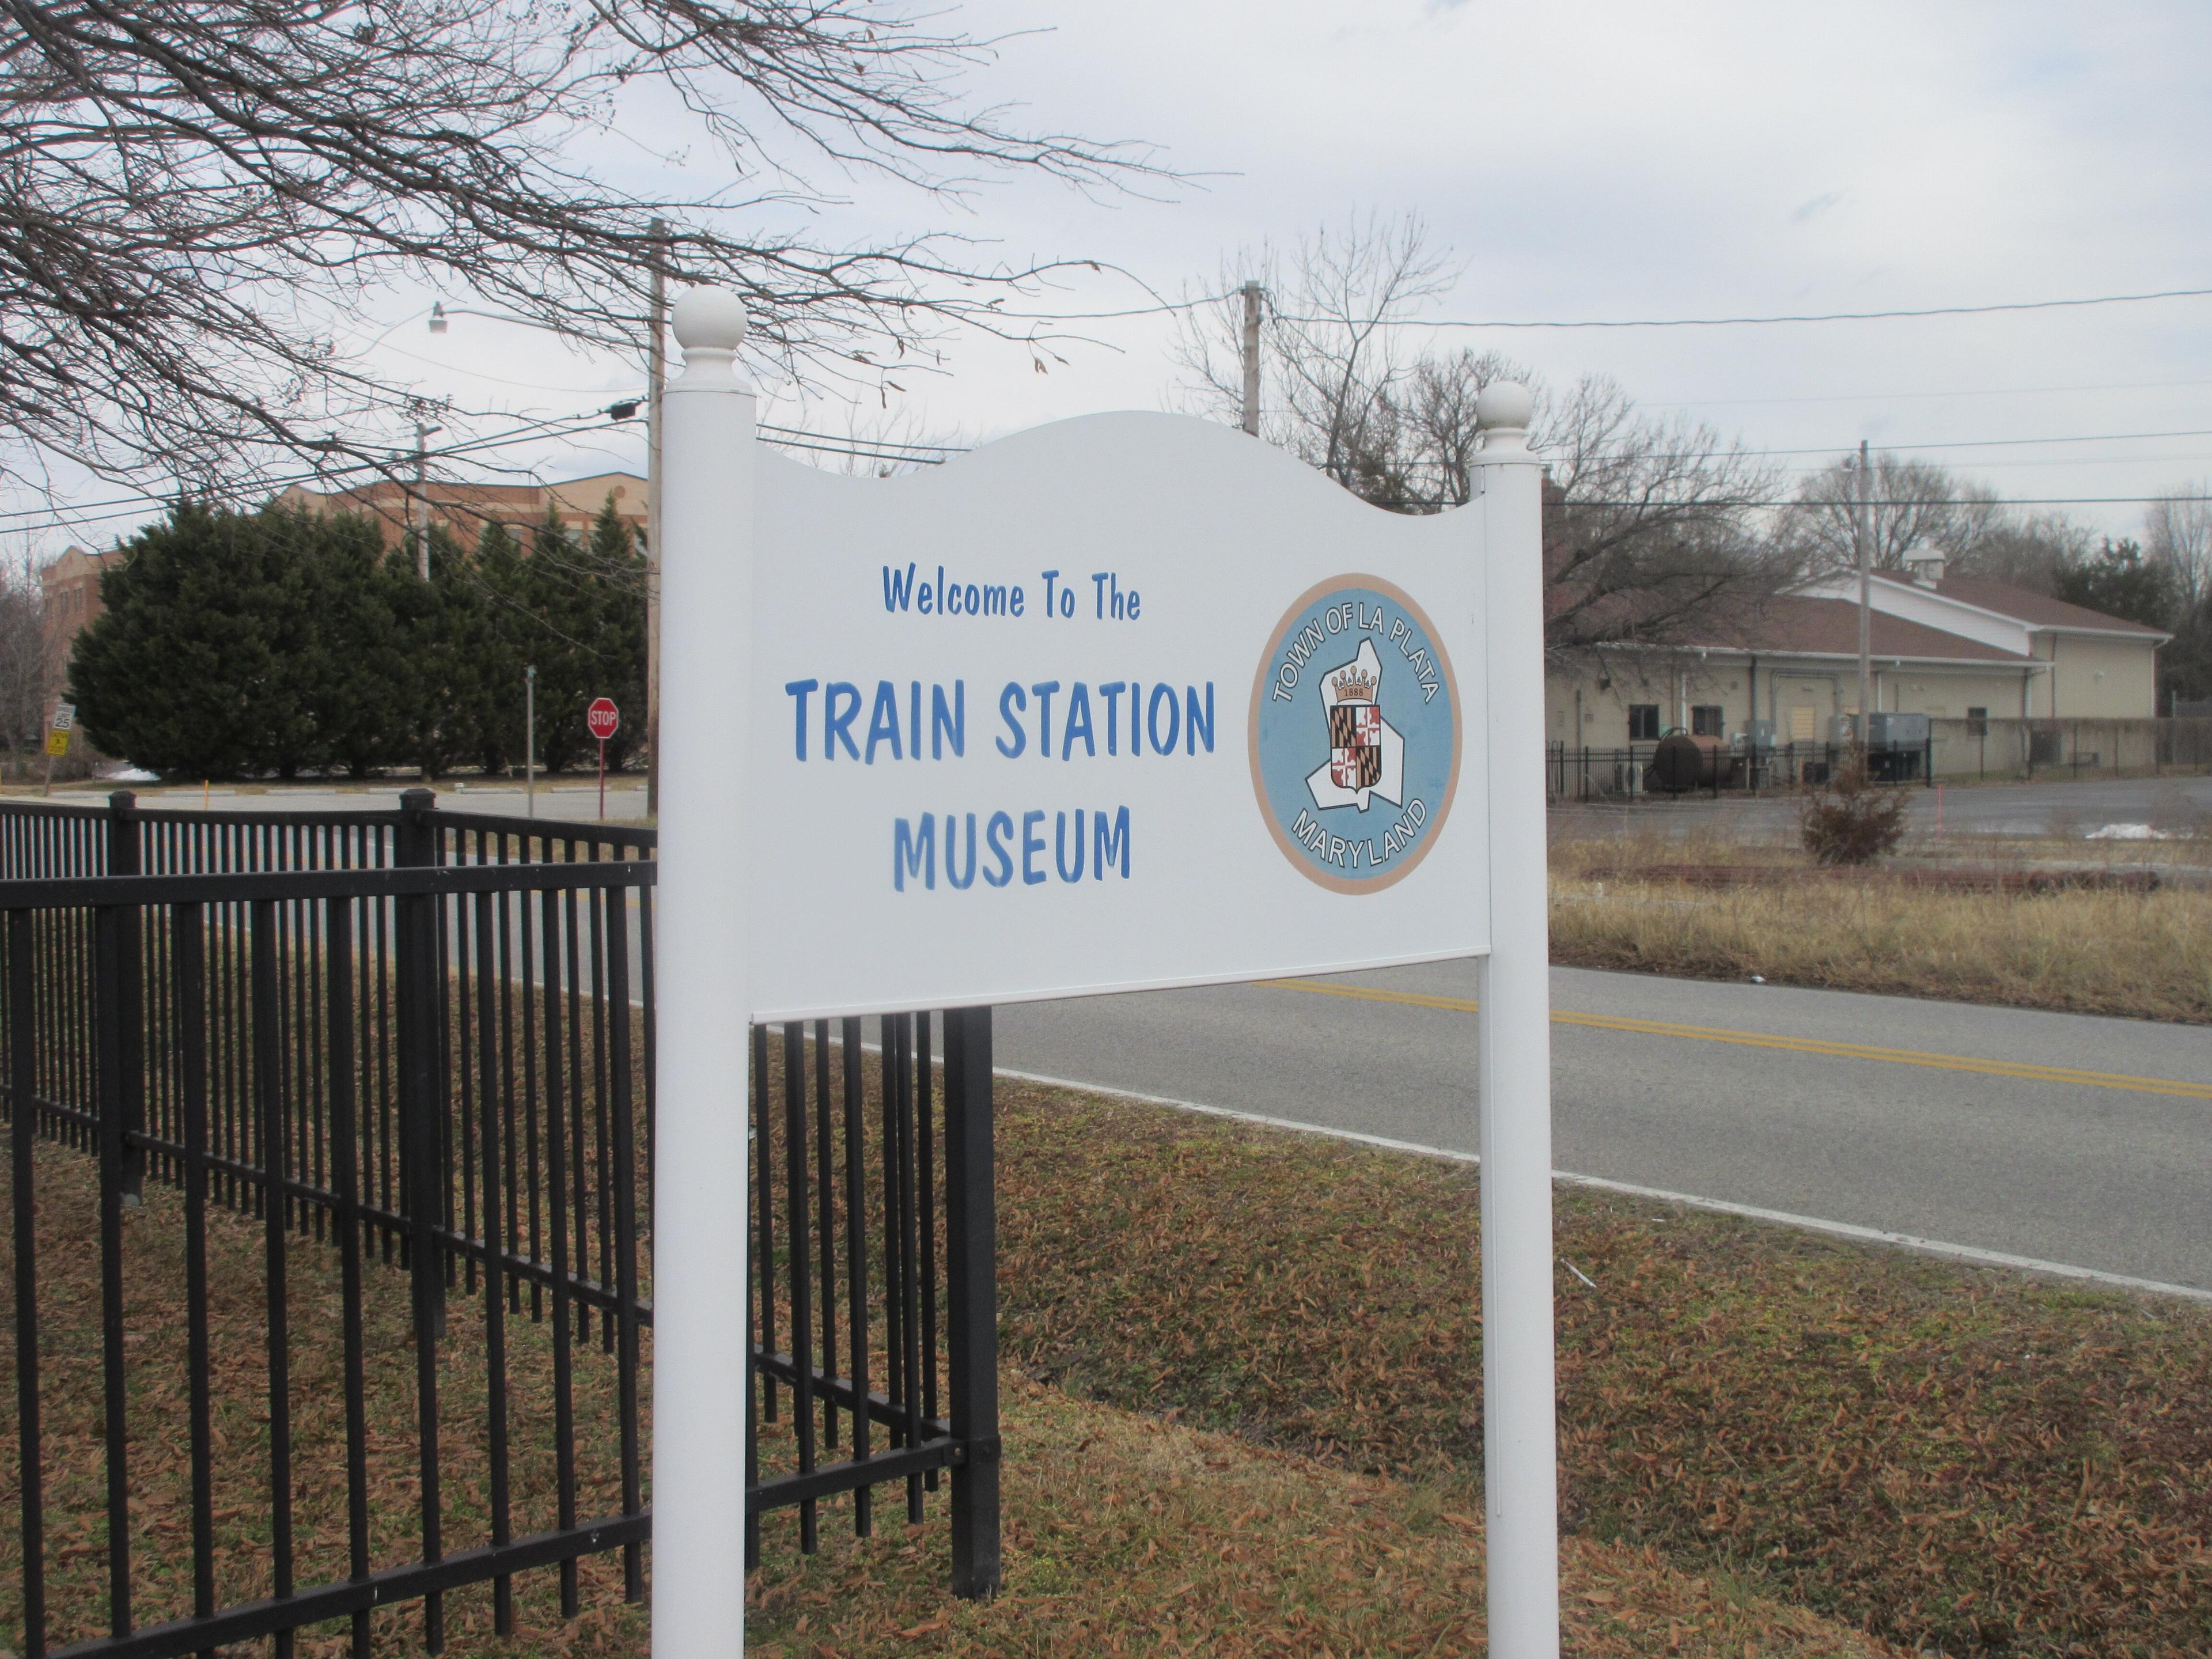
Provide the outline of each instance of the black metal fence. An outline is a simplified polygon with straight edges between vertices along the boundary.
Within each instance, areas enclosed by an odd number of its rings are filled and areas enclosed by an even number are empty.
[[[1709,752],[1693,791],[1667,791],[1651,771],[1657,744],[1632,744],[1617,748],[1579,747],[1556,741],[1547,745],[1547,791],[1552,800],[1631,799],[1692,793],[1716,797],[1724,791],[1758,793],[1820,785],[1836,775],[1850,753],[1847,745],[1796,743],[1739,750],[1722,749]],[[1924,743],[1904,747],[1877,748],[1869,751],[1870,769],[1877,782],[1929,784],[1933,779],[1932,746]]]
[[[797,1505],[801,1551],[816,1549],[819,1500],[851,1490],[853,1528],[863,1538],[873,1530],[872,1486],[903,1480],[907,1522],[924,1519],[924,1495],[950,1473],[954,1591],[969,1597],[994,1593],[1000,1579],[995,1260],[989,1011],[967,1008],[942,1014],[943,1070],[933,1062],[933,1017],[926,1012],[877,1021],[879,1084],[871,1101],[862,1020],[818,1023],[752,1030],[756,1095],[754,1280],[749,1290],[759,1390],[748,1397],[750,1453],[756,1459],[772,1436],[795,1462],[793,1473],[765,1480],[749,1467],[748,1566],[759,1562],[758,1516],[768,1508]],[[825,1462],[843,1437],[848,1455]]]
[[[10,1157],[19,1531],[0,1543],[0,1643],[30,1658],[54,1650],[156,1659],[266,1637],[285,1656],[299,1627],[343,1620],[365,1656],[378,1608],[419,1601],[426,1646],[443,1645],[448,1593],[484,1583],[494,1629],[513,1629],[518,1576],[551,1573],[563,1617],[579,1611],[583,1561],[618,1556],[622,1594],[641,1596],[649,1518],[643,1492],[653,1133],[651,832],[442,814],[422,791],[393,813],[146,812],[121,795],[106,810],[0,807],[0,1012]],[[781,1033],[781,1066],[758,1068],[755,1435],[751,1510],[794,1506],[809,1550],[821,1501],[848,1491],[864,1534],[872,1485],[906,1480],[909,1513],[951,1471],[956,1589],[975,1595],[996,1587],[997,1541],[988,1011],[946,1013],[941,1087],[925,1014],[882,1020],[881,1056],[865,1055],[857,1020],[814,1030],[810,1123],[804,1031]]]

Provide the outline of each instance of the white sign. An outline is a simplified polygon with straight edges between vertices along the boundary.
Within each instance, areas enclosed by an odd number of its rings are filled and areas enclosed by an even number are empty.
[[[754,400],[734,371],[745,314],[734,295],[696,289],[673,308],[685,367],[663,401],[660,894],[657,933],[653,1650],[657,1659],[743,1651],[746,1414],[732,1405],[752,1359],[744,1294],[750,1246],[747,1014],[760,1021],[974,1005],[1480,955],[1480,1048],[1443,1103],[1472,1112],[1480,1074],[1488,1651],[1497,1659],[1557,1659],[1559,1650],[1540,465],[1525,442],[1532,401],[1513,385],[1481,392],[1472,502],[1427,519],[1383,514],[1244,434],[1155,414],[1088,417],[1017,435],[915,477],[829,477],[760,449]]]
[[[1423,961],[1479,953],[1487,944],[1481,552],[1472,514],[1415,518],[1380,514],[1287,455],[1231,428],[1168,415],[1114,414],[1032,430],[920,474],[889,480],[834,476],[768,453],[757,459],[750,845],[758,870],[754,1013],[764,1020],[984,1004]]]
[[[73,703],[64,702],[57,703],[49,728],[54,732],[67,732],[73,729],[76,709]]]

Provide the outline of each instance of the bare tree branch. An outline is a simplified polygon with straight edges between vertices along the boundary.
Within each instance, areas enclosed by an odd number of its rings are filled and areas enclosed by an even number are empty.
[[[2152,504],[2146,515],[2145,539],[2148,557],[2169,568],[2187,616],[2212,596],[2212,482],[2178,484],[2160,493],[2169,498]]]
[[[1590,378],[1556,398],[1524,368],[1496,353],[1409,356],[1397,346],[1398,324],[1449,283],[1453,262],[1428,248],[1419,219],[1370,219],[1307,240],[1287,262],[1264,248],[1223,270],[1220,293],[1255,277],[1267,286],[1271,313],[1262,331],[1262,434],[1376,505],[1406,513],[1433,513],[1469,500],[1478,437],[1474,407],[1481,386],[1501,378],[1529,384],[1536,400],[1533,440],[1551,469],[1547,505],[1547,647],[1556,653],[1680,642],[1708,620],[1779,589],[1797,570],[1792,554],[1760,537],[1753,506],[1774,487],[1773,473],[1707,426],[1644,417],[1617,385]],[[1231,422],[1241,411],[1240,308],[1233,298],[1185,313],[1177,346],[1182,406]]]
[[[1142,148],[1018,129],[1000,109],[970,107],[959,88],[993,47],[881,0],[585,0],[563,7],[509,0],[0,0],[0,415],[9,428],[0,479],[29,486],[57,457],[118,482],[195,487],[314,461],[389,461],[407,396],[344,342],[346,322],[380,290],[410,283],[464,289],[592,346],[638,350],[656,254],[689,280],[733,286],[751,308],[758,361],[793,382],[884,382],[954,325],[1023,339],[1032,329],[1004,307],[1061,266],[997,264],[950,234],[841,245],[805,228],[837,204],[836,181],[870,173],[943,200],[992,172],[1038,171],[1091,191],[1136,187],[1167,177]],[[660,198],[617,186],[596,158],[673,108],[702,153],[656,158],[714,184],[693,194]],[[647,233],[656,215],[673,227],[660,246]]]

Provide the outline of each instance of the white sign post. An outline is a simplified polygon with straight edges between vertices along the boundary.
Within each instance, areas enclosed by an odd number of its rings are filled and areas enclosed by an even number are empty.
[[[1539,466],[1526,447],[1527,392],[1486,390],[1474,505],[1427,519],[1378,513],[1289,457],[1226,427],[1156,414],[1090,416],[1018,434],[924,474],[886,481],[831,477],[757,448],[752,399],[732,371],[744,317],[734,297],[702,289],[678,301],[672,321],[687,360],[665,404],[661,1007],[657,1023],[662,1181],[656,1205],[653,1645],[663,1659],[742,1650],[747,1023],[971,1006],[1479,957],[1491,1650],[1502,1659],[1553,1659],[1558,1652]]]
[[[742,756],[748,711],[752,612],[754,400],[733,365],[745,324],[742,303],[719,290],[693,290],[676,304],[673,326],[687,353],[684,374],[664,394],[662,442],[662,744],[659,878],[677,902],[657,906],[657,1085],[660,1092],[653,1216],[654,1329],[652,1643],[658,1659],[703,1659],[743,1652],[745,1462],[743,1398],[750,1358],[744,1294],[748,1265],[749,896],[757,890]]]

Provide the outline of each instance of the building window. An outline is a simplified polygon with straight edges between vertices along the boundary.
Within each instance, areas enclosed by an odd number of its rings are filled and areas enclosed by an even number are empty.
[[[1691,710],[1692,736],[1719,738],[1724,735],[1724,708],[1720,705],[1693,705]]]
[[[1969,727],[1969,734],[1979,738],[1986,735],[1988,727],[1988,710],[1986,707],[1977,707],[1970,706],[1966,712]]]
[[[1629,706],[1629,738],[1632,742],[1642,740],[1655,740],[1660,736],[1659,720],[1659,706],[1655,704],[1633,704]]]

